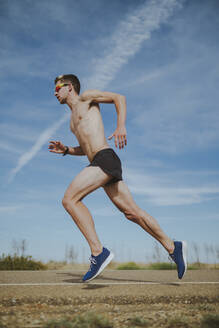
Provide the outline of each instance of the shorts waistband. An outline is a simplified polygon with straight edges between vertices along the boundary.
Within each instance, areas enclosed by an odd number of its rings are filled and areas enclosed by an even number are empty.
[[[115,151],[111,148],[105,148],[97,152],[94,156],[92,160],[93,161],[96,157],[98,155],[102,152],[106,152],[109,151],[113,152]]]

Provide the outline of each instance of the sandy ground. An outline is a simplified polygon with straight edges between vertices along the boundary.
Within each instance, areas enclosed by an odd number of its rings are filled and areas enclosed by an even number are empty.
[[[202,270],[188,271],[183,280],[178,280],[175,271],[132,270],[128,271],[105,270],[102,275],[89,283],[82,283],[81,278],[84,272],[78,271],[0,271],[0,326],[13,327],[41,327],[50,319],[60,319],[91,311],[105,315],[110,321],[114,323],[114,327],[128,327],[130,319],[137,317],[143,318],[149,322],[151,327],[199,327],[204,314],[219,313],[219,270]],[[171,321],[178,320],[178,325],[171,326]]]

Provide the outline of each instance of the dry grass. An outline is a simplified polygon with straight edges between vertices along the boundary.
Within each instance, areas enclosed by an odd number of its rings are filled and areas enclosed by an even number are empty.
[[[60,320],[59,321],[55,320],[49,322],[44,325],[43,328],[113,328],[113,323],[110,323],[108,319],[105,317],[101,315],[93,313],[87,313],[83,315],[78,315],[72,318],[68,318]]]
[[[127,262],[116,262],[112,261],[107,267],[107,269],[114,270],[173,270],[171,269],[176,270],[175,265],[174,263],[166,262],[145,263]],[[64,261],[62,262],[54,261],[50,261],[46,263],[46,266],[48,270],[74,270],[85,271],[87,270],[89,266],[89,262],[84,264],[78,263],[68,263]],[[195,270],[206,269],[211,270],[219,269],[219,262],[218,264],[214,264],[198,263],[195,262],[188,265],[188,270]]]

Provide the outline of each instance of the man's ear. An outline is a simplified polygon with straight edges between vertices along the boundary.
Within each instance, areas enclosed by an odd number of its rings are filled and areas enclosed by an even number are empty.
[[[73,87],[71,83],[69,83],[68,87],[70,92],[71,91],[73,90]]]

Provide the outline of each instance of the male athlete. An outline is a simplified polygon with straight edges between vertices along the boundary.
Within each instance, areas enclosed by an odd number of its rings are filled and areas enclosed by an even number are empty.
[[[82,201],[84,197],[98,188],[103,187],[107,195],[119,210],[130,220],[136,223],[163,245],[177,266],[178,278],[181,279],[186,271],[186,243],[179,241],[174,242],[164,233],[155,219],[143,210],[135,203],[129,190],[122,178],[122,171],[120,159],[114,151],[108,144],[104,132],[104,128],[99,105],[101,103],[107,103],[114,104],[117,112],[117,127],[114,132],[108,139],[114,138],[116,148],[123,149],[127,143],[126,129],[125,125],[126,117],[126,101],[124,96],[114,93],[95,90],[90,90],[84,91],[80,96],[80,83],[77,77],[71,74],[58,76],[55,80],[55,96],[61,104],[67,104],[71,111],[70,127],[79,142],[79,146],[75,147],[69,147],[64,145],[59,141],[50,141],[49,148],[50,152],[66,155],[86,155],[90,164],[86,167],[76,176],[67,189],[62,202],[65,209],[70,215],[86,239],[90,247],[91,253],[90,262],[91,260],[90,269],[83,277],[83,281],[89,281],[93,279],[102,272],[114,257],[113,253],[102,245],[97,235],[91,214]]]

